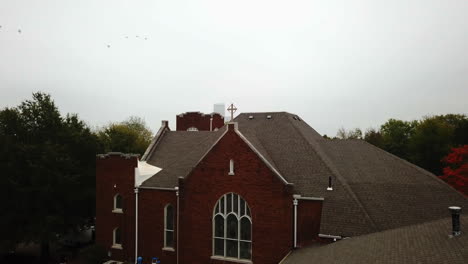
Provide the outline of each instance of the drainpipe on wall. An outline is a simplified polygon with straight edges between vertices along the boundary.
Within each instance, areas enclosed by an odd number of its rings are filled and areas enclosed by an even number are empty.
[[[293,200],[294,210],[294,248],[297,248],[297,209],[298,201],[296,198]]]
[[[176,254],[176,263],[178,264],[179,262],[179,192],[178,187],[175,187],[177,199],[177,232],[176,237],[177,235]]]
[[[134,190],[135,194],[135,263],[137,263],[138,253],[138,191],[139,193],[138,188],[137,186]]]
[[[210,131],[212,131],[212,129],[213,117],[211,117],[210,120]]]

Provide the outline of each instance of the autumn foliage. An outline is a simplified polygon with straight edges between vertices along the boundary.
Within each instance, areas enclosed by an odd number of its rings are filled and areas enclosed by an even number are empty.
[[[443,169],[443,175],[439,177],[449,184],[456,189],[461,192],[466,196],[468,196],[468,145],[464,145],[464,146],[456,148],[452,148],[451,152],[442,160],[448,166]]]

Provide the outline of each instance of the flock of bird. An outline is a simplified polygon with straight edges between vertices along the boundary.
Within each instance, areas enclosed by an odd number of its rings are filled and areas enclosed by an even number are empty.
[[[146,37],[141,37],[141,39],[148,40],[148,37],[144,36]],[[107,48],[110,48],[112,46],[109,44],[107,44]],[[140,36],[138,35],[136,35],[135,38],[140,38]],[[125,36],[125,39],[129,39],[129,36]]]
[[[21,31],[23,30],[19,29],[16,31],[20,34],[23,32]],[[2,30],[2,25],[0,25],[0,30]]]
[[[18,34],[20,34],[23,32],[21,31],[23,30],[19,29],[17,30]],[[141,39],[148,40],[148,37],[144,36],[146,37],[141,37]],[[107,48],[109,48],[112,46],[109,44],[107,44]],[[2,30],[3,26],[1,24],[0,26],[0,30]],[[136,35],[135,38],[140,38],[140,36],[138,35]],[[129,39],[129,36],[125,36],[125,39]]]

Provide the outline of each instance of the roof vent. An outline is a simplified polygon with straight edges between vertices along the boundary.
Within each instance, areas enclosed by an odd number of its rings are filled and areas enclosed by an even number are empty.
[[[250,120],[254,118],[254,117],[255,116],[251,115],[248,117]]]
[[[267,115],[266,117],[267,119],[271,119],[273,117],[271,115]]]
[[[295,116],[292,117],[294,118],[292,119],[297,120],[297,117]]]
[[[455,206],[450,206],[449,209],[451,211],[452,217],[452,237],[458,236],[461,234],[460,223],[460,219],[461,207]]]

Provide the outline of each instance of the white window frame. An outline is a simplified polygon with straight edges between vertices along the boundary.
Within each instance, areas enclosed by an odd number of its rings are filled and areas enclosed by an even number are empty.
[[[122,244],[120,240],[120,243],[116,243],[116,233],[118,229],[120,233],[120,239],[121,241],[122,239],[122,233],[119,227],[117,227],[113,229],[113,233],[112,248],[116,249],[120,249],[124,248],[122,246]]]
[[[215,205],[213,210],[212,225],[212,254],[211,259],[223,260],[241,263],[252,263],[253,252],[252,247],[253,243],[252,242],[252,220],[251,211],[246,200],[240,195],[236,193],[231,192],[225,194],[219,198]],[[227,219],[229,215],[234,215],[237,219],[237,228],[238,238],[236,239],[227,238]],[[250,222],[250,240],[241,240],[241,220],[246,217]],[[226,256],[227,252],[226,247],[226,240],[237,241],[238,244],[237,249],[238,249],[237,258],[231,257]],[[233,211],[227,212],[227,200],[228,195],[232,195],[231,200],[231,208],[234,208],[234,201],[233,197],[234,193],[238,197],[237,202],[237,210],[240,211],[241,207],[241,200],[243,200],[245,204],[244,208],[244,212],[237,213]],[[224,221],[224,232],[223,237],[219,237],[215,236],[215,223],[216,225],[215,219],[218,215],[222,216]],[[250,243],[251,253],[250,259],[241,258],[241,252],[240,242],[246,242]],[[222,239],[224,242],[224,246],[223,255],[215,255],[215,243],[216,239]],[[221,200],[224,204],[224,212],[221,212]],[[216,211],[218,204],[220,205],[218,211]]]
[[[190,127],[186,130],[188,131],[195,132],[199,131],[198,128],[194,127]]]
[[[172,237],[173,245],[175,241],[174,236],[175,229],[174,231],[175,224],[174,221],[174,207],[170,203],[166,205],[164,209],[164,245],[163,250],[174,251],[174,247],[172,246],[168,246],[167,243],[167,231],[172,232]],[[173,228],[172,230],[167,228],[167,208],[171,205],[173,214],[172,215],[173,219],[172,220],[173,224]]]
[[[114,195],[113,202],[113,208],[112,212],[115,213],[123,213],[123,198],[121,194],[118,193]],[[120,196],[121,201],[122,205],[122,208],[117,208],[117,197]]]

